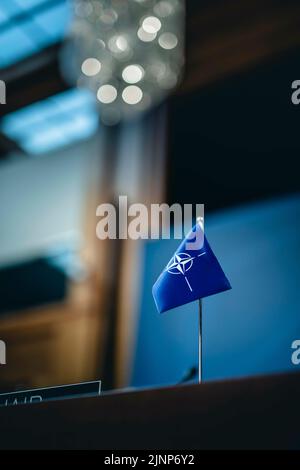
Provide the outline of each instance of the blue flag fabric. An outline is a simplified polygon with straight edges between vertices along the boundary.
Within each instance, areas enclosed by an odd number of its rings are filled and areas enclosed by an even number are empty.
[[[209,244],[199,224],[197,224],[187,238],[183,240],[176,252],[154,285],[152,290],[154,299],[159,313],[162,313],[166,311],[202,298],[222,292],[232,288]],[[193,237],[198,240],[198,244],[191,245]]]

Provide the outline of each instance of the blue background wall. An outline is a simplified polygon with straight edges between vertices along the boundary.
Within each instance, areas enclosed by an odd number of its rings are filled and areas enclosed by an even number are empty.
[[[300,337],[300,197],[294,196],[280,201],[270,201],[220,213],[206,218],[206,235],[233,287],[231,291],[204,299],[203,328],[203,372],[204,380],[218,379],[296,369],[291,362],[291,342]],[[139,310],[140,314],[136,351],[131,386],[163,385],[179,382],[189,368],[197,364],[198,309],[196,303],[176,309],[160,316],[156,311],[151,292],[153,283],[178,246],[178,240],[147,241],[144,252],[144,276]]]

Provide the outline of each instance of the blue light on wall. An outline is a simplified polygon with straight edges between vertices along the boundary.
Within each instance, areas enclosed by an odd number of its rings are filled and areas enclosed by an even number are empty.
[[[88,90],[72,89],[42,101],[21,109],[4,117],[1,122],[0,126],[3,133],[11,139],[16,141],[22,149],[28,153],[37,155],[69,145],[75,142],[88,138],[94,134],[98,127],[98,115],[94,96]]]
[[[65,0],[1,0],[0,9],[0,68],[5,68],[31,55],[36,53],[43,48],[61,40],[65,35],[71,19],[71,10],[69,2]]]

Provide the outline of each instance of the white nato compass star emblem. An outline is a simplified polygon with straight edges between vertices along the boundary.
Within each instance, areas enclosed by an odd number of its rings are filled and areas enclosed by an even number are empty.
[[[187,272],[191,269],[193,265],[194,259],[202,256],[206,254],[206,252],[204,252],[194,257],[193,257],[186,253],[179,253],[175,254],[173,258],[171,259],[166,268],[166,271],[171,274],[176,275],[183,275],[188,286],[190,291],[192,292],[193,290],[186,275]]]
[[[192,267],[194,258],[189,255],[190,254],[182,253],[178,253],[171,259],[167,266],[167,271],[171,274],[183,274],[183,275]]]

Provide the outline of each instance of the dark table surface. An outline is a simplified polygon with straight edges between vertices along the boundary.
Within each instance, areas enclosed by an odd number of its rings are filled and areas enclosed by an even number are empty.
[[[5,449],[107,449],[111,450],[134,449],[260,449],[300,449],[300,373],[266,376],[230,381],[210,382],[199,385],[187,385],[158,389],[109,393],[95,398],[84,398],[21,406],[4,407],[0,408],[0,448]]]

